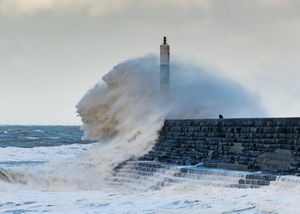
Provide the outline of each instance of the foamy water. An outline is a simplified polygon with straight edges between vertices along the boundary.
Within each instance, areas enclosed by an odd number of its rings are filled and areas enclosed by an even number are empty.
[[[69,158],[74,157],[83,152],[88,150],[93,144],[73,144],[71,145],[67,145],[47,147],[22,148],[18,147],[8,147],[0,149],[0,167],[13,167],[23,165],[28,165],[31,161],[31,164],[40,164],[59,159],[65,159]]]
[[[238,189],[209,186],[175,185],[164,189],[160,191],[132,192],[128,192],[109,188],[96,191],[87,191],[49,192],[41,192],[18,187],[18,189],[9,188],[0,195],[0,213],[25,213],[29,212],[46,213],[135,213],[192,213],[252,213],[250,214],[259,213],[263,214],[268,213],[290,213],[294,214],[298,213],[299,207],[299,189],[291,188],[283,188],[276,186],[266,187],[258,189]]]

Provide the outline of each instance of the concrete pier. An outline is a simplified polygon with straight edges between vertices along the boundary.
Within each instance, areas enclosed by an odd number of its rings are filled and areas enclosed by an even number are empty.
[[[218,119],[166,120],[160,134],[159,138],[151,151],[139,160],[143,160],[182,165],[193,165],[201,162],[208,167],[223,168],[237,170],[257,170],[275,173],[291,174],[300,173],[300,118],[246,118],[244,119]]]

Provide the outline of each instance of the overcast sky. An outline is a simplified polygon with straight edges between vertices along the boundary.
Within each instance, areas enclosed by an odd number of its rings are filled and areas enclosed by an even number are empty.
[[[108,71],[116,64],[130,58],[158,52],[162,36],[168,36],[173,57],[181,58],[190,62],[216,68],[222,73],[235,80],[256,94],[268,111],[270,116],[300,116],[300,4],[300,0],[0,0],[0,124],[80,124],[80,118],[76,117],[75,105],[85,93],[91,87]]]

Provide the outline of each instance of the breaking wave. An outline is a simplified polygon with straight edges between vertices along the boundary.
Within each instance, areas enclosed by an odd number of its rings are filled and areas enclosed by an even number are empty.
[[[77,110],[83,122],[82,128],[86,139],[98,140],[98,143],[90,147],[88,151],[82,153],[76,157],[54,162],[34,168],[20,168],[8,169],[4,172],[12,183],[23,183],[27,186],[44,190],[98,189],[105,187],[105,180],[112,172],[113,168],[123,161],[143,155],[151,149],[166,118],[214,118],[220,114],[230,117],[250,117],[264,115],[264,111],[255,97],[250,94],[241,86],[224,77],[217,76],[213,72],[174,61],[171,67],[171,87],[169,100],[161,95],[159,88],[159,71],[158,58],[153,55],[126,61],[117,65],[81,99],[77,106]]]

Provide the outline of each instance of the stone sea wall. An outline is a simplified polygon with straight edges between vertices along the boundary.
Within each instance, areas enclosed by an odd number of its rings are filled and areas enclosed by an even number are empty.
[[[241,170],[258,170],[279,173],[289,173],[291,174],[300,172],[300,118],[247,118],[243,119],[215,119],[181,120],[166,120],[156,143],[151,152],[140,158],[140,160],[155,161],[180,165],[193,165],[200,164],[209,167],[223,168]]]

